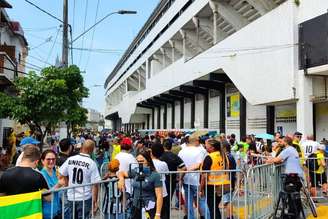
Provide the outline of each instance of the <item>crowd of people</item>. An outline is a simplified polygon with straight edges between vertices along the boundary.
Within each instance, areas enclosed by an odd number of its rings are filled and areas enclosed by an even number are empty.
[[[138,133],[109,132],[96,137],[92,135],[81,135],[73,139],[63,139],[57,143],[52,140],[49,148],[41,152],[38,146],[39,142],[32,138],[28,138],[21,142],[22,153],[18,157],[16,166],[5,171],[0,179],[0,195],[12,195],[42,190],[46,191],[69,186],[68,192],[43,193],[43,218],[73,218],[73,214],[78,218],[89,218],[91,214],[95,214],[99,206],[106,218],[121,218],[125,215],[129,218],[169,218],[172,205],[183,210],[185,214],[184,218],[194,219],[198,213],[203,218],[221,218],[221,214],[230,219],[234,217],[232,193],[238,188],[243,187],[236,171],[244,172],[253,166],[269,163],[285,163],[285,174],[296,174],[308,182],[312,196],[316,196],[319,189],[326,196],[328,188],[327,184],[325,155],[327,142],[316,142],[311,134],[304,139],[301,133],[297,132],[292,135],[283,136],[279,133],[275,133],[274,139],[268,140],[258,138],[253,135],[243,137],[238,142],[234,134],[229,135],[221,134],[217,136],[169,132],[165,136],[156,134],[142,136]],[[105,190],[99,190],[98,183],[106,179]],[[105,174],[101,174],[100,169],[105,164],[108,170]],[[105,192],[102,196],[98,196],[101,191]]]

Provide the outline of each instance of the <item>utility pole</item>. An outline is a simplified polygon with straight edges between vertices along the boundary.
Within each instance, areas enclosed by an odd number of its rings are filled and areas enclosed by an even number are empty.
[[[67,67],[68,65],[68,54],[69,50],[68,45],[69,44],[68,39],[68,0],[63,0],[63,37],[62,54],[62,65],[63,67]]]

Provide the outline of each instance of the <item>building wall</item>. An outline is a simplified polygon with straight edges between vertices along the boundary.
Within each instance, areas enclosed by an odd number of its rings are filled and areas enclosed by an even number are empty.
[[[296,120],[296,104],[287,104],[285,105],[277,105],[275,108],[275,130],[277,131],[281,131],[282,129],[282,134],[284,135],[288,134],[292,134],[296,131],[297,127]]]
[[[220,125],[220,97],[212,91],[210,92],[209,103],[209,128],[212,129],[219,129]],[[211,97],[211,93],[213,93],[213,97]]]
[[[266,106],[260,105],[262,106],[256,106],[252,105],[247,102],[246,105],[247,110],[246,115],[247,120],[246,124],[247,129],[246,133],[249,134],[255,134],[266,133]]]
[[[328,102],[324,102],[326,103],[320,103],[316,104],[316,126],[316,139],[320,142],[323,138],[328,139]]]
[[[181,102],[177,101],[175,103],[175,128],[180,128],[180,103]]]
[[[166,107],[162,106],[161,107],[161,129],[164,129],[164,108]]]
[[[155,124],[154,129],[157,129],[158,127],[157,123],[158,125],[158,118],[157,120],[158,116],[158,109],[156,106],[154,113],[154,120],[155,118],[154,123]]]
[[[170,129],[172,128],[172,108],[171,104],[168,104],[167,111],[167,128]]]
[[[195,108],[195,128],[204,128],[204,96],[199,94],[196,95]],[[199,127],[196,127],[197,126]]]
[[[186,98],[185,97],[184,113],[184,128],[187,129],[191,128],[191,100]]]

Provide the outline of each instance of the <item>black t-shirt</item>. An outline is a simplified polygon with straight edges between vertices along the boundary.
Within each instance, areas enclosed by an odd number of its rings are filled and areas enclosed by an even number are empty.
[[[61,167],[63,163],[67,160],[69,156],[61,152],[58,154],[57,162],[56,160],[56,165],[60,167],[60,165]]]
[[[35,170],[29,167],[14,167],[9,169],[4,172],[0,179],[0,193],[4,193],[7,195],[14,195],[18,194],[34,192],[39,191],[45,189],[49,189],[48,185],[45,179],[42,175],[42,174]]]
[[[182,159],[177,155],[171,152],[164,152],[161,157],[160,160],[161,160],[167,163],[168,167],[170,171],[177,171],[178,168],[183,168],[185,165]]]
[[[177,171],[178,168],[182,168],[186,166],[185,165],[182,159],[177,155],[169,151],[167,151],[163,153],[160,159],[161,160],[165,162],[167,164],[170,171]],[[176,174],[172,174],[171,177],[168,174],[166,177],[166,187],[169,188],[171,188],[170,187],[169,183],[173,184],[172,185],[176,183]]]
[[[202,166],[202,170],[210,170],[211,169],[212,161],[211,157],[208,155],[207,155],[204,160]]]

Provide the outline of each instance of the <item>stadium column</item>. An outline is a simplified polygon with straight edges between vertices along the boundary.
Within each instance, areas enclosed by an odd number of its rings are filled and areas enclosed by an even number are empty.
[[[267,125],[266,129],[267,133],[272,134],[274,134],[275,126],[275,107],[273,106],[266,106],[266,119]]]
[[[184,98],[181,98],[180,103],[180,128],[183,129],[184,127]]]
[[[167,129],[167,104],[168,103],[164,104],[164,108],[163,121],[163,128],[166,129]]]
[[[152,108],[152,129],[155,129],[155,108]]]
[[[161,106],[158,106],[157,122],[157,129],[160,129],[161,127]]]
[[[311,97],[313,93],[313,89],[312,78],[306,76],[302,74],[299,74],[298,77],[298,100],[296,106],[296,110],[297,116],[296,114],[297,124],[297,131],[301,132],[304,135],[308,135],[313,134],[313,102],[311,101]]]
[[[174,100],[171,104],[171,128],[174,129],[175,127],[175,102]]]
[[[219,126],[220,130],[220,133],[226,133],[226,98],[225,87],[223,87],[220,91],[220,122]]]
[[[193,97],[191,99],[191,127],[192,129],[195,128],[195,123],[194,125],[195,121],[195,100],[196,102],[195,97],[195,95],[193,95]]]
[[[209,126],[209,92],[207,89],[207,93],[204,94],[204,128],[208,128]]]
[[[147,120],[146,125],[147,129],[150,129],[150,115],[149,114],[145,114],[147,115]]]
[[[240,120],[240,137],[246,136],[246,100],[244,96],[240,93],[240,116],[239,114],[240,118],[239,118]]]

